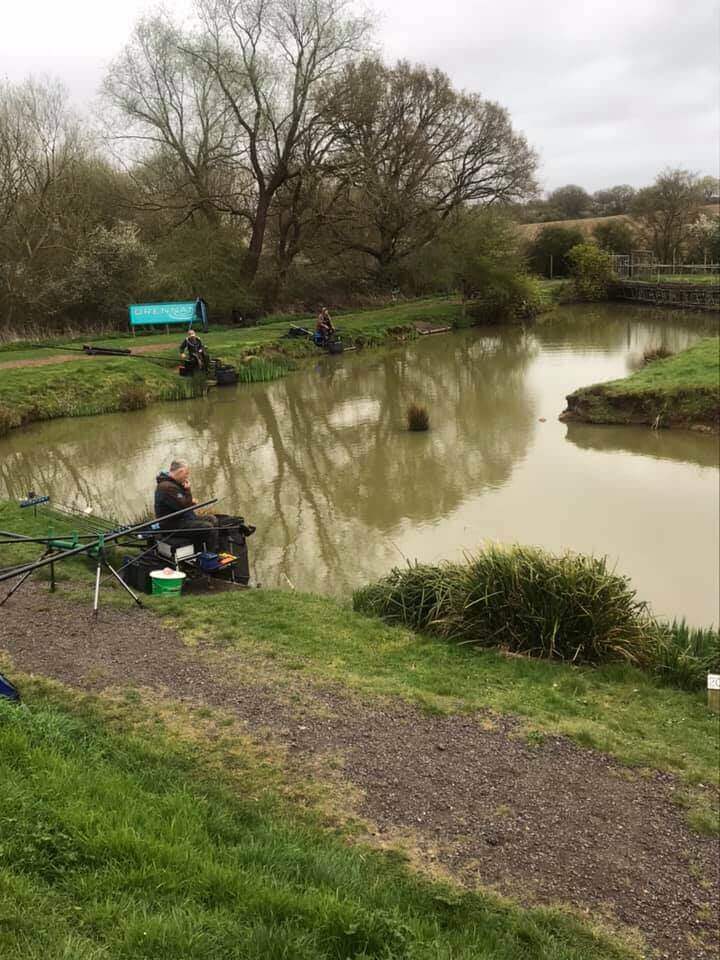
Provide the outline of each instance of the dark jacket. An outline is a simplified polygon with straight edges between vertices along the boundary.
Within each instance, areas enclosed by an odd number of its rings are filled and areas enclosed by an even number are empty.
[[[160,519],[179,510],[192,506],[192,496],[191,491],[175,480],[167,472],[163,471],[156,478],[156,487],[154,500],[155,516]],[[177,521],[181,526],[183,520],[194,518],[194,512],[190,511]],[[176,521],[171,520],[160,524],[161,527],[172,529]]]
[[[188,352],[192,355],[200,354],[204,349],[203,344],[199,337],[192,338],[186,337],[180,346],[180,352]]]

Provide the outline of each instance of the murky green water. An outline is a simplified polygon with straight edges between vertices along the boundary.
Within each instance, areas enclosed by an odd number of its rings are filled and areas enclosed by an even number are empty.
[[[567,394],[576,387],[625,375],[648,346],[662,343],[677,351],[716,328],[717,320],[611,305],[565,309],[557,321],[536,327],[532,332],[484,330],[432,337],[385,351],[326,358],[279,382],[214,391],[207,400],[155,406],[143,411],[37,425],[0,440],[0,496],[20,497],[31,489],[125,518],[135,517],[150,503],[156,471],[177,455],[192,462],[197,497],[221,496],[223,510],[241,512],[259,527],[251,548],[254,573],[261,583],[342,595],[407,558],[458,558],[490,538],[609,555],[660,615],[684,615],[695,624],[718,623],[718,439],[686,432],[653,432],[646,428],[564,425],[557,420]],[[404,430],[404,409],[413,400],[425,402],[431,410],[431,432],[411,435]]]

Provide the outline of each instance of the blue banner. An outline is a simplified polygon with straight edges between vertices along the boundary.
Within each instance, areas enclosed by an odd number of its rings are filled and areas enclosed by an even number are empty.
[[[196,320],[195,307],[195,300],[187,302],[142,304],[134,304],[129,306],[130,326],[183,324],[190,327]]]

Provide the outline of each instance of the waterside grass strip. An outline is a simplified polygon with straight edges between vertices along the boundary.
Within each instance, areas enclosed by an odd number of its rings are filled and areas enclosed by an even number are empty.
[[[83,416],[137,408],[164,400],[183,399],[197,395],[204,387],[204,383],[179,382],[176,367],[156,362],[158,358],[177,358],[177,337],[170,339],[166,337],[143,337],[138,346],[159,346],[159,352],[131,357],[94,357],[39,366],[6,367],[0,370],[0,434],[32,422],[70,416]],[[239,380],[244,383],[268,381],[284,376],[304,360],[318,356],[317,348],[307,340],[284,339],[290,323],[284,320],[257,327],[211,332],[205,339],[210,353],[238,366]],[[415,324],[424,321],[441,321],[454,324],[461,314],[460,305],[452,301],[435,299],[343,316],[338,323],[347,339],[360,346],[373,347],[389,342],[416,338]],[[0,361],[8,363],[29,359],[27,345],[15,351],[2,351]],[[98,341],[96,345],[110,347],[128,347],[128,337]],[[68,350],[59,343],[55,348],[59,359]]]
[[[578,389],[567,397],[567,408],[559,418],[564,421],[579,421],[602,424],[646,424],[656,428],[683,427],[716,432],[720,430],[720,338],[715,337],[702,340],[681,353],[669,358],[653,361],[629,377]]]

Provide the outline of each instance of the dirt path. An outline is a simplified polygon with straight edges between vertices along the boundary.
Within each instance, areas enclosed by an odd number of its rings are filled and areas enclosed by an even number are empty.
[[[580,748],[562,738],[549,738],[535,748],[513,735],[515,720],[479,716],[430,716],[405,703],[368,704],[340,688],[314,687],[298,679],[291,699],[286,687],[243,681],[244,664],[232,654],[186,648],[174,632],[160,627],[157,618],[139,611],[102,610],[99,624],[93,624],[88,606],[50,597],[43,586],[24,587],[1,611],[0,648],[8,651],[18,669],[49,676],[90,691],[126,685],[148,687],[178,700],[230,709],[253,732],[283,744],[290,762],[303,766],[330,756],[342,758],[341,776],[353,788],[349,793],[360,797],[355,809],[381,837],[410,836],[424,859],[443,865],[464,882],[491,885],[526,902],[565,902],[640,930],[659,956],[668,960],[717,960],[717,842],[691,833],[672,797],[673,778],[659,773],[649,778],[637,776],[603,754]]]
[[[0,369],[7,369],[29,367],[38,367],[76,361],[80,359],[102,359],[103,355],[89,355],[78,351],[73,353],[63,354],[57,354],[47,357],[30,358],[11,361],[0,361]],[[166,351],[174,345],[175,341],[168,341],[167,343],[142,345],[128,348],[132,350],[132,355],[159,353]]]

